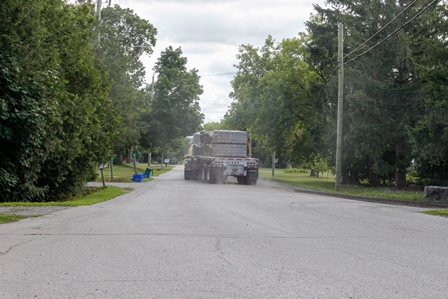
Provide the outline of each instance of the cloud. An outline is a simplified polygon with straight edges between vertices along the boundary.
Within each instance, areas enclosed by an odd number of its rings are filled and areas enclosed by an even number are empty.
[[[304,30],[304,21],[308,18],[311,5],[305,1],[301,1],[302,4],[297,4],[297,1],[255,1],[152,1],[148,3],[141,1],[127,1],[139,7],[137,13],[147,16],[149,21],[153,23],[159,31],[159,35],[169,36],[172,41],[181,43],[186,42],[210,42],[234,45],[238,45],[243,43],[258,44],[269,34],[280,40],[284,38],[289,38]]]
[[[269,34],[278,42],[286,38],[296,37],[299,32],[305,31],[304,22],[308,20],[313,8],[313,3],[323,5],[324,0],[218,0],[122,0],[118,3],[123,7],[129,7],[137,14],[151,23],[158,29],[157,44],[151,58],[145,57],[143,61],[147,67],[147,83],[151,80],[153,66],[162,51],[171,45],[175,48],[181,47],[184,55],[188,60],[188,69],[197,68],[204,88],[204,93],[201,97],[201,107],[206,116],[206,122],[213,121],[219,121],[224,115],[232,100],[227,96],[231,91],[230,83],[236,70],[233,65],[237,63],[236,56],[240,44],[250,44],[260,48]]]

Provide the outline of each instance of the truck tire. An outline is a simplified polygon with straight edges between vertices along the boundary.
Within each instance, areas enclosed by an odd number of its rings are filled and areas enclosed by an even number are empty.
[[[249,179],[248,177],[247,181],[247,185],[256,185],[257,183],[257,179],[255,178],[251,178]]]
[[[227,176],[223,175],[221,170],[220,172],[219,170],[219,173],[215,173],[215,182],[218,184],[224,184],[226,182],[227,178]]]
[[[184,178],[185,180],[189,180],[190,178],[190,174],[186,172],[184,172]]]
[[[207,182],[206,178],[207,180],[207,166],[203,166],[205,167],[202,167],[201,172],[201,179],[203,183],[206,183]]]
[[[237,180],[238,184],[247,184],[247,177],[246,177],[241,176],[237,177]]]
[[[216,176],[215,172],[213,168],[209,166],[208,168],[207,166],[207,183],[212,184],[214,184],[216,181]]]

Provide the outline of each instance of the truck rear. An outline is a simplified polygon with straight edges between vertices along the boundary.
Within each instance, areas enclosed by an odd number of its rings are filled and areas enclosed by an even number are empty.
[[[218,183],[225,182],[228,176],[236,177],[239,184],[245,184],[256,185],[258,178],[258,174],[259,160],[251,157],[247,155],[248,146],[251,153],[247,137],[247,132],[239,131],[215,130],[217,131],[202,131],[193,135],[192,153],[186,156],[185,162],[184,175],[186,180],[193,179],[200,179],[204,182],[211,183]]]

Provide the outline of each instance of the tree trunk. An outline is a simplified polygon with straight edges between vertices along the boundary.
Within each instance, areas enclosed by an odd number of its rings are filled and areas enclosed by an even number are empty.
[[[377,171],[378,167],[378,164],[376,160],[372,158],[369,158],[369,185],[372,187],[378,187],[380,184],[378,175]]]
[[[126,163],[129,163],[127,164],[131,163],[131,157],[132,151],[132,147],[130,147],[125,150],[127,150],[126,159]]]
[[[116,153],[115,155],[116,157],[114,161],[113,162],[114,165],[119,165],[123,164],[122,156],[121,153]]]
[[[349,173],[349,182],[350,184],[354,184],[358,185],[360,183],[358,170],[356,168],[352,168]]]
[[[406,167],[403,160],[404,160],[405,156],[404,151],[404,147],[403,143],[400,142],[396,147],[396,154],[395,175],[395,185],[396,189],[401,190],[405,190],[406,188]]]
[[[374,172],[370,171],[369,174],[369,186],[372,187],[378,187],[380,184],[378,176],[378,174]]]

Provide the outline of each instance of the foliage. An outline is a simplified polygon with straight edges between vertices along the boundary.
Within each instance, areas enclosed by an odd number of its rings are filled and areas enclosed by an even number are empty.
[[[92,14],[92,5],[86,4],[77,6],[66,4],[62,1],[28,1],[27,6],[20,2],[6,0],[1,3],[0,12],[3,24],[0,30],[0,59],[1,63],[0,76],[0,139],[3,145],[1,150],[2,160],[0,168],[0,188],[2,201],[42,201],[65,197],[75,194],[81,190],[88,179],[92,177],[95,164],[105,156],[111,143],[111,124],[115,120],[110,115],[109,101],[107,95],[109,86],[101,70],[101,66],[95,60],[92,46],[94,18]],[[109,118],[108,123],[103,120]]]
[[[228,126],[226,125],[224,121],[219,121],[221,122],[212,122],[206,123],[202,126],[202,130],[208,131],[221,130],[229,130]]]
[[[183,57],[181,48],[174,49],[170,46],[163,52],[158,60],[154,69],[157,75],[157,79],[154,86],[154,98],[150,106],[150,111],[144,116],[149,125],[146,132],[142,133],[142,140],[146,140],[146,145],[151,148],[159,149],[163,152],[167,151],[170,146],[175,146],[176,141],[180,138],[191,135],[200,129],[204,116],[200,111],[199,98],[203,91],[199,81],[198,71],[195,69],[188,71],[186,67],[187,62],[187,58]]]
[[[416,2],[409,5],[401,1],[366,1],[330,0],[328,9],[315,5],[315,13],[306,24],[308,34],[300,33],[298,38],[287,39],[277,44],[269,36],[261,49],[248,45],[240,45],[236,75],[231,83],[233,90],[230,95],[233,101],[223,121],[231,129],[248,130],[253,138],[255,155],[260,158],[269,157],[275,152],[280,161],[288,161],[296,165],[310,163],[324,170],[335,166],[335,157],[338,81],[336,76],[337,64],[337,32],[339,22],[344,24],[345,81],[344,85],[343,154],[342,161],[343,183],[359,184],[366,180],[371,187],[392,183],[399,189],[406,189],[406,170],[413,162],[422,181],[430,180],[439,184],[448,183],[447,90],[447,21],[448,13],[445,0],[433,6],[409,24],[404,24],[425,8],[428,3]],[[385,26],[403,10],[402,15],[390,24]],[[370,37],[369,42],[357,48]],[[395,35],[384,38],[396,30]]]
[[[179,164],[177,163],[183,161],[184,157],[185,154],[189,153],[191,147],[191,143],[190,139],[181,137],[171,142],[169,147],[165,153],[165,157],[170,157],[170,164]]]
[[[308,92],[308,84],[315,76],[303,59],[307,56],[304,48],[307,38],[304,34],[300,38],[288,39],[277,45],[270,35],[266,40],[264,45],[260,50],[249,45],[240,46],[238,72],[231,84],[234,90],[231,95],[234,101],[224,120],[225,124],[230,127],[249,131],[254,141],[254,152],[263,155],[269,156],[274,150],[280,157],[299,163],[308,157],[314,155],[315,151],[310,132],[315,122],[315,115],[310,113],[311,96]]]
[[[416,163],[419,176],[431,179],[434,183],[448,185],[448,82],[446,79],[448,76],[448,56],[446,51],[448,43],[448,25],[446,21],[448,17],[448,10],[446,5],[446,1],[442,1],[436,9],[431,11],[425,20],[428,25],[424,27],[419,27],[419,36],[416,37],[415,42],[419,44],[422,50],[414,59],[419,63],[424,92],[423,103],[423,107],[419,118],[412,126],[408,126],[408,131],[410,138],[410,142],[416,154],[414,163]]]
[[[406,188],[406,168],[415,156],[416,150],[412,148],[408,132],[421,118],[424,110],[425,86],[422,75],[423,57],[428,57],[429,49],[439,44],[441,40],[430,35],[440,36],[435,32],[447,32],[438,18],[443,17],[432,10],[407,26],[401,26],[427,4],[418,2],[380,34],[373,35],[407,6],[402,2],[364,1],[354,3],[350,1],[328,1],[332,5],[330,9],[324,9],[316,6],[317,16],[306,24],[312,37],[310,44],[311,61],[316,69],[321,68],[323,76],[335,91],[334,70],[327,63],[325,68],[321,62],[336,61],[335,43],[328,44],[328,38],[336,40],[336,29],[339,21],[345,25],[344,53],[350,53],[368,37],[373,37],[366,47],[345,57],[346,61],[352,58],[357,58],[345,65],[344,114],[344,148],[343,169],[345,182],[367,178],[371,186],[377,186],[382,181],[393,181],[398,188]],[[355,55],[382,39],[392,30],[398,30],[395,36],[384,41],[378,46],[359,57]],[[335,93],[325,98],[328,103],[334,103]],[[330,114],[335,124],[335,112]],[[433,64],[425,65],[432,68]]]
[[[137,145],[140,139],[141,127],[145,125],[140,122],[145,118],[141,115],[149,110],[150,91],[146,88],[141,88],[144,86],[145,70],[140,58],[144,54],[151,55],[156,42],[155,36],[158,32],[148,21],[141,18],[130,9],[124,9],[116,5],[102,9],[102,20],[98,28],[98,35],[99,43],[97,47],[98,57],[104,62],[105,68],[112,83],[109,96],[112,101],[112,109],[115,113],[114,117],[120,119],[120,123],[114,125],[115,132],[118,136],[114,140],[114,151],[117,157],[121,157],[122,152],[127,153],[129,159],[131,152],[131,147]]]

